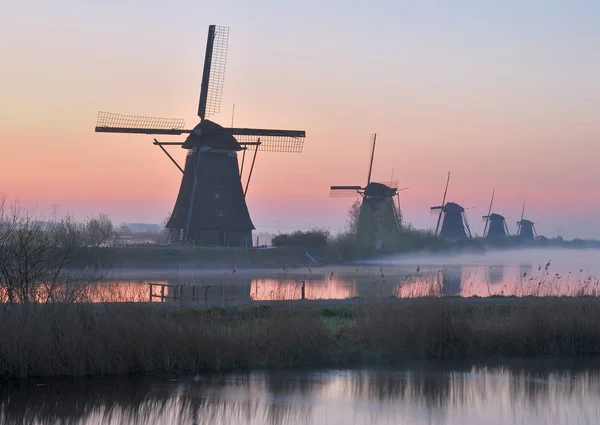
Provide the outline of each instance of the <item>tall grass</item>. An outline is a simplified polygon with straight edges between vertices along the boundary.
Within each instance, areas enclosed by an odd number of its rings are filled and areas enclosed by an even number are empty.
[[[600,353],[600,305],[596,299],[526,298],[498,302],[462,301],[440,298],[383,302],[353,307],[273,306],[215,309],[175,309],[145,304],[86,304],[6,305],[0,311],[0,376],[7,378],[46,376],[87,376],[159,373],[199,373],[258,368],[329,367],[384,363],[422,359],[453,359],[489,356],[556,355],[590,355]]]

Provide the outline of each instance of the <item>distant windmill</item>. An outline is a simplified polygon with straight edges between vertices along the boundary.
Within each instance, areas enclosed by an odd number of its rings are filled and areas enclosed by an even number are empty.
[[[398,191],[409,189],[406,187],[398,190],[398,182],[396,181],[381,183],[371,181],[373,166],[374,154],[376,145],[377,135],[373,134],[371,137],[371,142],[372,146],[367,179],[367,184],[364,186],[330,186],[330,196],[335,197],[354,197],[358,194],[363,198],[361,206],[361,211],[359,215],[359,220],[358,227],[361,228],[361,217],[364,217],[364,211],[368,211],[373,212],[377,211],[381,213],[383,217],[393,217],[395,222],[394,229],[388,230],[397,230],[400,226],[400,207]],[[397,208],[394,204],[394,197],[397,197],[398,203]]]
[[[441,205],[437,206],[431,207],[431,211],[439,210],[439,212],[435,234],[449,240],[458,240],[470,238],[472,237],[465,212],[465,209],[459,204],[452,202],[445,203],[450,179],[450,172],[448,172],[448,176],[443,198]]]
[[[505,217],[499,214],[495,213],[491,213],[494,198],[495,190],[493,190],[488,213],[488,215],[481,217],[486,220],[483,236],[485,238],[502,238],[508,236],[509,234],[508,228],[506,222]]]
[[[172,214],[166,225],[170,232],[172,241],[198,245],[241,246],[252,244],[251,232],[254,228],[248,210],[245,198],[254,166],[257,151],[288,152],[301,153],[305,135],[305,131],[241,128],[227,128],[205,118],[220,111],[221,98],[225,71],[229,29],[210,24],[208,34],[198,109],[200,121],[193,129],[184,129],[184,119],[142,117],[99,112],[95,132],[173,135],[189,134],[184,142],[160,142],[154,138],[154,145],[158,145],[183,174],[179,191]],[[178,145],[189,151],[183,168],[174,160],[163,146]],[[238,163],[238,152],[243,151],[241,165],[243,171],[246,149],[254,152],[245,188],[241,180],[242,173]]]
[[[517,223],[517,238],[524,240],[532,240],[537,238],[537,233],[533,222],[529,220],[524,219],[525,201],[524,201],[522,210],[521,219]]]

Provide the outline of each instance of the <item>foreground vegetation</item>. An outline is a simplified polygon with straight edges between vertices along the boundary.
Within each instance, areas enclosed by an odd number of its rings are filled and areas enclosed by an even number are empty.
[[[419,360],[474,359],[493,356],[572,356],[600,354],[600,306],[595,298],[524,298],[498,302],[429,298],[400,302],[385,301],[375,304],[340,307],[292,306],[267,306],[204,309],[196,308],[174,309],[146,304],[11,304],[0,308],[0,377],[21,378],[51,376],[67,376],[71,377],[163,373],[191,374],[260,368],[338,367],[400,363]]]

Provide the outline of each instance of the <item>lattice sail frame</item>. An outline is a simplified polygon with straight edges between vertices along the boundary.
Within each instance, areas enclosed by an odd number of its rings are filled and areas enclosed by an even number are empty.
[[[174,131],[184,130],[185,124],[185,120],[181,118],[150,117],[144,116],[126,115],[100,111],[98,114],[96,128],[100,128],[146,129],[169,130],[176,130]]]
[[[329,196],[334,198],[351,197],[360,197],[364,196],[362,190],[353,190],[349,189],[341,190],[331,190],[330,188],[329,195]]]
[[[210,70],[210,76],[208,85],[206,106],[205,111],[205,118],[214,115],[220,112],[221,103],[226,67],[228,44],[229,28],[222,26],[215,26],[215,34],[213,42],[213,47]]]
[[[258,151],[273,152],[300,153],[303,151],[304,137],[276,136],[235,135],[236,140],[243,146],[245,146],[248,150],[253,151],[258,149]],[[245,143],[256,143],[260,138],[260,145],[252,144],[245,145]]]

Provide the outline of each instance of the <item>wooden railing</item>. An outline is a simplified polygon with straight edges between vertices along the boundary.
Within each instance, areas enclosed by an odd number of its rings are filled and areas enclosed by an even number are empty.
[[[149,301],[154,302],[155,300],[159,302],[173,301],[175,302],[180,301],[208,301],[208,290],[211,286],[201,285],[165,284],[149,282]],[[159,288],[158,293],[155,292],[154,288]]]
[[[149,302],[196,302],[200,301],[209,302],[209,289],[212,285],[170,284],[149,282]],[[300,284],[300,300],[306,300],[306,281],[298,281]],[[219,301],[219,296],[210,300],[213,301]],[[221,301],[225,301],[225,294],[224,292]]]

